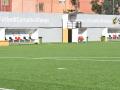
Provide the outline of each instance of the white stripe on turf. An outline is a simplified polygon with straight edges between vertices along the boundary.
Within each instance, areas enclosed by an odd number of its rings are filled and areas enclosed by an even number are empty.
[[[59,70],[64,70],[66,68],[56,68]]]
[[[84,59],[88,59],[92,58],[90,59],[97,58],[95,59],[102,58],[109,58],[107,59],[112,58],[120,58],[120,57],[38,57],[34,58],[31,59],[52,59],[61,58],[59,59],[64,58],[65,59],[70,58],[74,59],[78,58],[76,59],[81,59],[86,58]]]
[[[90,58],[120,58],[120,57],[34,57],[31,59],[52,59],[56,58],[54,59],[59,58],[76,58],[74,59],[78,58],[81,59],[79,58],[83,59],[81,58],[87,58],[85,59]],[[16,57],[12,56],[14,57],[0,57],[1,58],[32,58],[30,57]]]
[[[16,90],[14,89],[10,89],[4,88],[0,88],[0,90]]]
[[[93,58],[92,56],[91,58],[86,58],[85,56],[84,58],[79,58],[79,57],[76,58],[75,57],[74,58],[72,57],[72,58],[71,57],[68,58],[68,57],[67,58],[61,57],[61,58],[60,57],[59,58],[56,58],[54,57],[54,58],[48,58],[48,57],[47,58],[31,58],[31,59],[35,59],[35,60],[59,60],[62,61],[63,60],[63,61],[99,61],[99,62],[102,61],[103,62],[103,61],[107,61],[107,62],[120,62],[120,60],[115,60],[115,59],[120,59],[120,57],[118,58],[118,57],[110,57],[110,58],[109,57],[106,57],[106,58],[105,57],[100,57],[100,58]],[[108,59],[111,59],[111,58],[114,59],[114,60],[108,60]],[[107,59],[107,60],[106,60]]]
[[[53,60],[66,61],[93,61],[106,62],[104,61],[109,62],[120,62],[120,60],[108,60],[98,59],[100,60],[94,59],[53,59]]]
[[[119,62],[120,60],[116,60],[116,59],[120,59],[120,57],[37,57],[39,58],[35,57],[37,58],[25,57],[0,57],[0,59],[28,59],[41,60],[61,60],[66,61],[64,60],[68,61],[66,60],[70,61],[68,60],[77,61],[107,61],[112,62],[110,61],[115,62]],[[110,59],[115,59],[113,60],[108,60]]]
[[[27,58],[25,57],[0,57],[1,58],[10,59],[11,58],[15,59],[16,58]]]

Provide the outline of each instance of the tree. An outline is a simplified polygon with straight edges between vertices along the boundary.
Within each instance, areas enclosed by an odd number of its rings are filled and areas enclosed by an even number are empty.
[[[118,10],[120,6],[120,0],[104,0],[103,7],[104,13],[107,14],[119,14],[119,10]]]
[[[9,0],[3,0],[2,3],[3,1],[3,5],[9,5]]]
[[[92,7],[93,8],[91,8],[93,12],[100,14],[102,13],[102,6],[103,5],[99,4],[99,0],[93,0],[91,1]]]
[[[75,9],[75,11],[78,11],[78,5],[79,1],[77,0],[71,0],[71,2]]]
[[[71,0],[72,5],[76,5],[77,1],[78,0]]]
[[[120,9],[119,11],[120,7],[120,0],[104,0],[104,2],[100,4],[99,5],[99,0],[93,0],[91,1],[92,7],[92,11],[96,12],[94,13],[103,14],[120,14]]]

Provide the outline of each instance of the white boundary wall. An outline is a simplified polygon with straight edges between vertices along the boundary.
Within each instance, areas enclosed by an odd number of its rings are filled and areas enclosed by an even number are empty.
[[[38,30],[34,35],[33,33],[33,37],[37,38],[38,37],[43,37],[43,42],[62,42],[62,32],[63,28],[67,28],[68,16],[68,14],[64,14],[64,15],[59,13],[53,14],[42,13],[38,14],[26,13],[0,13],[0,40],[4,40],[5,38],[5,28],[9,29],[10,28],[34,28]],[[88,36],[89,41],[100,41],[101,36],[107,36],[108,30],[110,28],[117,29],[115,28],[120,29],[120,16],[118,15],[107,15],[89,14],[78,14],[76,20],[77,21],[82,22],[82,28],[86,28],[86,31],[82,33],[83,37],[85,38],[84,40],[86,41],[86,37]],[[78,33],[78,29],[73,29],[72,34],[72,41],[77,43],[79,34]],[[115,21],[115,24],[113,24],[113,21]]]
[[[5,28],[0,28],[0,41],[4,41],[5,39]]]
[[[72,42],[78,42],[78,29],[72,29]]]
[[[49,42],[53,43],[58,42],[62,42],[62,29],[60,28],[40,28],[38,29],[39,31],[39,37],[42,37],[42,41],[45,43],[51,43]]]

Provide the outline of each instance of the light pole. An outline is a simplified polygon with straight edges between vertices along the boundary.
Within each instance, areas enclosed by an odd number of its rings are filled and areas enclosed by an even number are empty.
[[[113,1],[113,14],[114,16],[115,4],[114,0]]]
[[[2,11],[2,1],[0,1],[0,11]]]
[[[66,0],[65,1],[65,13],[66,11]]]
[[[53,11],[53,0],[51,0],[51,14]]]
[[[5,7],[4,3],[4,2],[5,1],[1,0],[1,11],[4,11],[4,5]]]
[[[22,1],[22,14],[23,12],[23,0]]]
[[[0,2],[0,12],[1,10],[1,0]]]
[[[38,0],[37,0],[36,9],[37,14],[38,12],[38,6],[39,8]]]
[[[2,1],[2,5],[3,11],[6,11],[6,1],[4,0]]]
[[[78,12],[78,2],[80,1],[76,0],[75,5],[75,11]]]

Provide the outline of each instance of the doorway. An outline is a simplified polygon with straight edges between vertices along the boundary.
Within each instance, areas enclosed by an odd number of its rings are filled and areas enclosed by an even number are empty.
[[[72,29],[68,29],[68,43],[71,43],[72,41]]]

